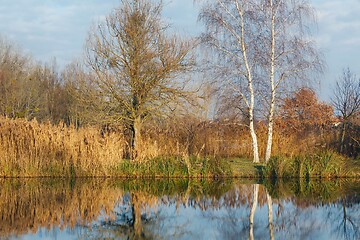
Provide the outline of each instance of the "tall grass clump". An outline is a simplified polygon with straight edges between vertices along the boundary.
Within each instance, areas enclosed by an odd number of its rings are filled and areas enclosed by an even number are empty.
[[[271,158],[265,167],[263,167],[262,174],[260,174],[264,177],[275,178],[285,178],[290,176],[290,174],[288,171],[288,165],[291,160],[291,159],[286,158],[278,156],[275,156]]]
[[[355,176],[358,170],[354,169],[349,169],[349,165],[350,166],[354,165],[356,169],[356,163],[352,164],[355,160],[348,159],[332,151],[325,151],[316,153],[304,155],[300,155],[290,158],[275,157],[271,158],[268,164],[264,167],[262,172],[262,176],[266,178],[304,178],[306,179],[313,178],[349,177]]]
[[[65,124],[52,125],[49,123],[39,123],[35,120],[30,122],[22,119],[11,120],[6,118],[0,117],[0,176],[11,177],[17,177],[22,176],[26,177],[39,176],[107,176],[110,170],[122,160],[125,142],[122,134],[110,134],[102,135],[97,127],[89,127],[77,129],[72,126],[67,127]]]
[[[140,162],[136,161],[122,161],[116,168],[114,175],[125,177],[147,177],[151,178],[162,177],[191,178],[207,178],[228,177],[232,175],[230,166],[226,160],[204,158],[190,157],[179,158],[177,157],[157,157],[150,160]]]

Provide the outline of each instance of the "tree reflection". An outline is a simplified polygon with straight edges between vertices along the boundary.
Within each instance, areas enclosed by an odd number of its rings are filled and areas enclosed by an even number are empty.
[[[98,179],[94,181],[80,180],[70,181],[59,181],[59,179],[0,179],[0,237],[12,234],[18,235],[29,231],[35,233],[40,228],[50,229],[54,226],[58,226],[62,229],[66,227],[74,228],[76,224],[87,224],[95,219],[99,215],[101,211],[110,213],[114,204],[121,193],[119,189],[110,189],[106,187],[105,180]]]
[[[274,233],[273,218],[273,214],[272,199],[267,190],[266,191],[267,199],[268,211],[268,215],[269,229],[270,239],[273,240],[274,240]]]
[[[360,225],[359,206],[358,209],[357,214],[355,216],[352,214],[348,212],[348,207],[352,206],[354,202],[358,202],[359,203],[360,198],[358,199],[350,199],[353,201],[349,201],[348,197],[344,196],[339,201],[341,207],[342,217],[335,231],[337,232],[337,236],[338,236],[343,239],[360,239],[360,229],[359,223]],[[331,216],[330,221],[334,221]],[[332,215],[330,214],[328,215],[330,216]],[[332,216],[335,217],[337,216]]]
[[[254,184],[253,189],[253,198],[251,210],[249,218],[250,225],[249,234],[249,239],[252,240],[254,239],[253,231],[254,221],[254,215],[258,204],[258,200],[259,184]]]
[[[66,230],[80,239],[203,239],[207,238],[238,239],[268,239],[313,238],[319,234],[331,234],[341,239],[359,239],[360,211],[359,186],[358,182],[345,182],[341,181],[319,182],[313,180],[306,182],[279,181],[262,184],[229,180],[221,181],[174,179],[149,180],[113,179],[76,179],[71,181],[58,179],[0,179],[0,238],[7,238],[11,236],[22,236],[30,231],[35,233],[41,229],[51,231],[55,228]]]

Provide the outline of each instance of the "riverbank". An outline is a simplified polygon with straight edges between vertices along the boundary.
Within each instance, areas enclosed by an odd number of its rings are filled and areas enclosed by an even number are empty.
[[[157,158],[141,162],[126,160],[123,161],[111,171],[111,176],[154,178],[158,177],[189,178],[252,178],[263,179],[270,178],[274,179],[279,178],[302,178],[306,179],[313,178],[360,178],[360,159],[355,160],[345,157],[334,152],[323,152],[316,154],[311,154],[302,156],[288,157],[272,157],[268,164],[260,163],[255,164],[251,160],[244,158],[198,158],[194,157],[180,158],[175,157],[163,158]]]
[[[251,160],[243,158],[229,158],[227,159],[186,157],[184,158],[177,157],[157,158],[140,161],[133,161],[123,159],[116,164],[105,166],[89,171],[82,168],[82,165],[75,165],[59,164],[58,160],[55,165],[48,165],[47,168],[35,169],[36,166],[31,165],[23,170],[14,165],[5,166],[0,177],[68,177],[72,178],[77,177],[112,177],[135,178],[231,178],[242,178],[265,179],[269,178],[273,179],[280,178],[302,178],[306,179],[313,178],[360,178],[360,160],[349,159],[335,153],[323,153],[291,158],[273,157],[267,165],[263,164],[254,164]]]

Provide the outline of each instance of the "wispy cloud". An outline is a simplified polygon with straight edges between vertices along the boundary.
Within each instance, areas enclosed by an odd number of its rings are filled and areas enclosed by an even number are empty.
[[[119,5],[120,0],[10,0],[1,0],[0,9],[0,33],[10,38],[32,54],[39,60],[48,61],[55,57],[60,65],[68,63],[75,57],[79,57],[82,52],[87,33],[92,25],[104,19],[113,9]],[[360,0],[310,0],[318,14],[318,34],[315,36],[319,46],[323,49],[328,63],[328,69],[325,78],[330,84],[326,83],[326,88],[334,81],[341,72],[342,68],[348,66],[360,75],[360,58]],[[197,23],[198,9],[193,0],[164,0],[165,6],[163,15],[166,22],[171,24],[181,34],[197,35],[201,30],[202,25]]]
[[[344,0],[340,1],[336,0],[314,0],[314,5],[318,11],[319,25],[320,38],[329,40],[329,38],[337,41],[335,42],[350,43],[349,39],[352,39],[360,37],[360,19],[359,15],[360,11],[360,0]],[[323,44],[333,44],[333,41],[328,41]]]
[[[87,33],[93,25],[103,20],[114,8],[119,6],[119,0],[45,0],[1,0],[0,11],[0,33],[8,37],[28,51],[32,53],[38,60],[47,61],[55,57],[61,66],[69,62],[73,58],[79,56],[82,52]],[[164,17],[166,21],[182,33],[196,34],[199,28],[196,24],[197,14],[197,9],[194,8],[193,0],[170,0],[169,2],[165,1]]]
[[[97,0],[89,0],[85,1],[81,0],[64,0],[60,1],[50,0],[45,1],[35,0],[22,0],[18,1],[8,0],[2,0],[0,7],[0,33],[8,37],[19,44],[26,50],[34,55],[38,60],[47,61],[55,57],[61,65],[70,62],[72,58],[80,55],[83,49],[83,45],[88,31],[92,25],[101,19],[115,7],[118,1],[114,0],[105,1]]]

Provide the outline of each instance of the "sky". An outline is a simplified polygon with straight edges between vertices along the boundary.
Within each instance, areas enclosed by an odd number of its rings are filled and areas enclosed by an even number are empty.
[[[8,39],[17,45],[25,52],[32,55],[38,62],[46,63],[55,60],[60,69],[75,59],[81,59],[84,51],[84,44],[90,28],[104,19],[115,8],[119,6],[119,0],[0,0],[0,35]],[[318,22],[318,30],[313,34],[327,64],[324,75],[314,82],[318,82],[315,87],[318,91],[321,98],[327,102],[330,98],[336,81],[341,75],[344,68],[348,67],[360,78],[360,0],[309,0],[317,12]],[[201,31],[202,25],[197,22],[198,9],[193,0],[164,0],[165,5],[163,15],[166,22],[171,24],[172,28],[180,33],[194,36]]]

